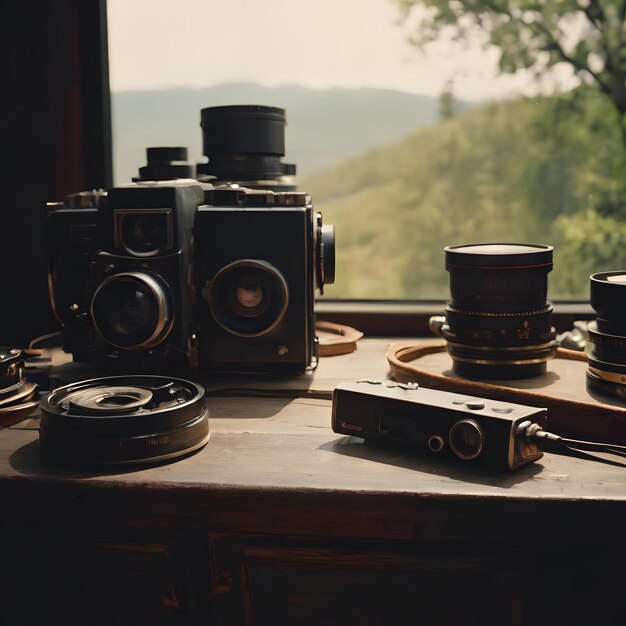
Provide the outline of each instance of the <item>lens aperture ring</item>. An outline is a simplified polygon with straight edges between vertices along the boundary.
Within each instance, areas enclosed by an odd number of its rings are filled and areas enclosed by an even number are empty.
[[[446,332],[454,340],[476,343],[499,344],[539,342],[550,341],[555,338],[555,333],[551,325],[552,306],[547,306],[542,310],[523,312],[512,312],[501,315],[499,314],[458,310],[448,305],[446,310],[447,326]]]
[[[596,322],[591,322],[588,326],[588,330],[589,342],[586,350],[589,356],[596,359],[600,362],[612,363],[618,365],[622,365],[626,366],[626,336],[614,335],[598,331]]]
[[[496,365],[533,364],[542,363],[555,356],[557,346],[556,341],[539,344],[516,346],[479,346],[457,343],[447,338],[448,351],[454,360],[479,365]]]

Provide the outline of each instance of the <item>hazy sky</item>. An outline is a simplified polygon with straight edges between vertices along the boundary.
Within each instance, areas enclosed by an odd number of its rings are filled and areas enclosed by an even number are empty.
[[[453,79],[455,96],[463,98],[478,99],[533,92],[537,88],[527,76],[496,77],[496,50],[482,51],[478,45],[468,50],[446,43],[433,44],[425,56],[408,43],[408,29],[398,23],[399,13],[393,0],[176,0],[108,0],[110,75],[112,90],[149,89],[173,86],[203,87],[225,82],[252,81],[266,85],[299,84],[316,88],[341,87],[380,87],[437,96],[448,79]]]

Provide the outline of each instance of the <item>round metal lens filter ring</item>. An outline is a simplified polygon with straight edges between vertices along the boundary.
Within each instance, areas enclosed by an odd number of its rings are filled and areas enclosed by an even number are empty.
[[[118,465],[156,462],[177,458],[200,448],[209,440],[208,412],[204,402],[204,389],[193,381],[160,376],[117,376],[77,382],[57,389],[41,401],[40,443],[43,456],[56,464],[75,466]]]

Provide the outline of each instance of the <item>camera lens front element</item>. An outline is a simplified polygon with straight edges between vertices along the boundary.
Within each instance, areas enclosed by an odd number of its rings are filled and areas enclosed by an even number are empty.
[[[159,278],[140,272],[119,273],[104,280],[93,296],[91,308],[92,316],[96,329],[107,342],[119,348],[128,349],[151,348],[162,342],[171,330],[173,319],[168,288]]]
[[[482,429],[476,421],[469,419],[462,419],[454,424],[449,433],[449,440],[450,446],[458,458],[465,460],[471,460],[479,456],[483,449],[484,438]]]
[[[269,305],[269,299],[265,297],[263,284],[253,273],[242,277],[237,281],[234,306],[237,308],[239,314],[245,317],[255,317],[262,313],[263,309]]]
[[[207,296],[211,312],[217,323],[230,333],[240,336],[259,336],[269,332],[277,326],[283,318],[289,301],[287,284],[281,273],[269,263],[261,260],[243,259],[229,264],[218,271],[209,286]]]

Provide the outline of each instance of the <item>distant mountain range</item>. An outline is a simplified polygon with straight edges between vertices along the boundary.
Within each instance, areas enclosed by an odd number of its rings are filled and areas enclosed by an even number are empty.
[[[114,155],[114,174],[116,183],[127,182],[145,162],[145,147],[160,145],[188,146],[191,161],[202,159],[202,138],[200,126],[200,110],[205,107],[233,104],[257,104],[278,106],[286,109],[287,117],[285,162],[297,164],[299,177],[306,176],[373,148],[396,140],[422,127],[434,124],[439,119],[439,104],[437,98],[384,89],[340,89],[316,90],[293,85],[271,88],[252,83],[229,83],[202,89],[180,88],[145,91],[125,91],[112,94]],[[469,103],[458,102],[459,110],[467,108]]]

